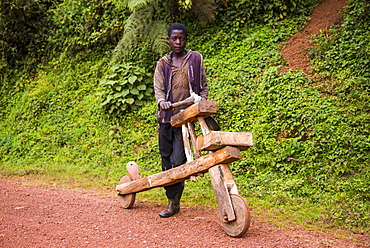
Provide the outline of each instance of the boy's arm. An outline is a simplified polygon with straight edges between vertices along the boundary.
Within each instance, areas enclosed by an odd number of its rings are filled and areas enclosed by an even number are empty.
[[[164,80],[165,80],[162,68],[161,67],[162,63],[159,62],[157,63],[154,75],[154,94],[156,99],[156,103],[158,104],[162,101],[166,101],[166,96],[164,84]]]
[[[208,96],[208,94],[209,90],[207,81],[206,74],[203,62],[203,59],[201,64],[202,68],[201,83],[200,97],[201,95],[202,100],[207,100]]]

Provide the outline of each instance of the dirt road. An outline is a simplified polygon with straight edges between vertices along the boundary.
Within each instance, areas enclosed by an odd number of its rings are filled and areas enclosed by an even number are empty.
[[[153,206],[147,203],[136,202],[133,209],[123,209],[113,192],[109,195],[92,192],[82,191],[46,186],[34,186],[23,180],[19,179],[0,178],[0,247],[8,248],[27,247],[157,247],[289,247],[331,247],[335,248],[370,247],[370,238],[363,234],[328,233],[319,233],[292,227],[288,229],[275,227],[252,213],[252,224],[246,235],[241,238],[231,238],[225,234],[218,223],[216,209],[207,210],[187,208],[183,208],[179,214],[171,218],[166,219],[160,218],[157,213],[166,206]]]

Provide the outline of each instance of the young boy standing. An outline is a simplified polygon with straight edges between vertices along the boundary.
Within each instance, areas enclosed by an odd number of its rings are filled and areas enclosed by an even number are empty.
[[[174,23],[168,29],[168,35],[167,39],[172,52],[158,60],[154,76],[154,89],[156,101],[158,108],[157,116],[159,124],[159,147],[162,160],[162,170],[164,171],[186,163],[181,127],[172,127],[170,123],[171,116],[177,113],[188,106],[185,106],[174,109],[172,107],[172,103],[181,101],[189,97],[192,92],[201,97],[201,100],[206,100],[208,96],[208,88],[202,54],[198,52],[189,49],[185,49],[187,43],[188,31],[184,25],[179,23]],[[180,201],[184,187],[184,181],[170,186],[164,186],[168,200],[168,205],[166,209],[158,214],[165,219],[179,213],[180,208]]]

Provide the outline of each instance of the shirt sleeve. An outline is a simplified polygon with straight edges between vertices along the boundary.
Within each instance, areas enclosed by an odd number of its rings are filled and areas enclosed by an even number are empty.
[[[203,61],[203,57],[202,56],[201,64],[202,68],[201,83],[200,95],[202,99],[203,100],[207,100],[208,96],[209,89],[207,81],[206,73]]]
[[[160,59],[157,63],[154,75],[154,94],[156,99],[156,103],[158,104],[162,101],[166,101],[166,96],[165,89],[164,84],[165,86],[165,79],[163,71],[163,61]]]

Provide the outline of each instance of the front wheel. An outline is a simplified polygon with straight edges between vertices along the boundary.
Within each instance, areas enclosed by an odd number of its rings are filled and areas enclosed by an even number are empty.
[[[250,215],[250,211],[247,203],[245,199],[239,195],[235,194],[231,194],[230,196],[235,215],[236,219],[232,221],[228,221],[220,210],[219,215],[220,223],[222,228],[227,234],[228,235],[232,237],[240,237],[244,235],[247,231],[249,228],[251,219]]]

